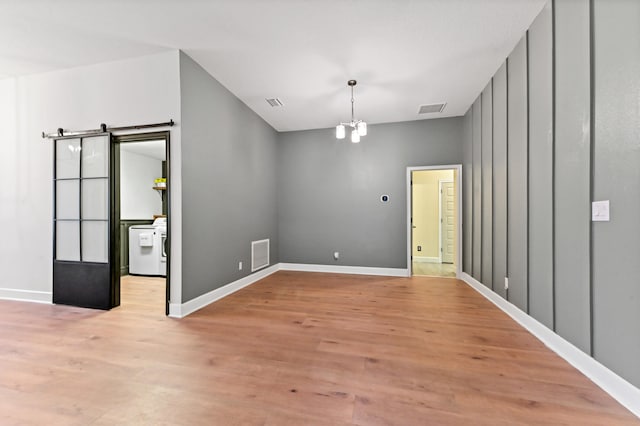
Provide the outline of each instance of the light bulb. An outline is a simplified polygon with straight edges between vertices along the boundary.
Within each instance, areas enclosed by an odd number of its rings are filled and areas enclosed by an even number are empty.
[[[351,142],[354,143],[359,143],[360,141],[360,136],[357,130],[353,129],[351,133]]]
[[[366,122],[359,122],[357,125],[357,129],[360,136],[366,136],[367,134],[367,126]]]
[[[339,139],[344,139],[345,137],[345,126],[341,124],[337,126],[336,127],[336,138]]]

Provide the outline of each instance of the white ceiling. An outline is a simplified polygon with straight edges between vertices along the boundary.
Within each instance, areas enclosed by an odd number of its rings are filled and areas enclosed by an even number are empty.
[[[150,54],[171,49],[182,49],[277,130],[283,131],[329,127],[350,119],[350,96],[346,81],[352,78],[358,80],[355,92],[357,118],[372,123],[390,122],[463,115],[542,8],[546,0],[184,0],[39,0],[0,0],[0,77],[23,75]],[[419,104],[448,102],[442,114],[417,115]],[[274,97],[281,99],[285,107],[271,108],[264,99]]]

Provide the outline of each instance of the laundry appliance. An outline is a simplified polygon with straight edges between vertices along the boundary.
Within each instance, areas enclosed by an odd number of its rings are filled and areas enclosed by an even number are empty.
[[[133,275],[162,276],[166,276],[166,264],[167,260],[166,251],[166,238],[167,230],[165,217],[155,219],[152,225],[134,225],[129,228],[129,273]]]

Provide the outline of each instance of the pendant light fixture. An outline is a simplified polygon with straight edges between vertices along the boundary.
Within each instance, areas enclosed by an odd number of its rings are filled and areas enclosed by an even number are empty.
[[[355,120],[354,115],[354,96],[353,92],[357,82],[356,80],[349,80],[347,83],[350,88],[351,86],[351,121],[347,123],[340,123],[336,128],[336,139],[344,139],[346,135],[346,126],[349,126],[351,129],[351,142],[356,143],[360,142],[360,136],[367,136],[367,125],[365,121],[359,120]]]

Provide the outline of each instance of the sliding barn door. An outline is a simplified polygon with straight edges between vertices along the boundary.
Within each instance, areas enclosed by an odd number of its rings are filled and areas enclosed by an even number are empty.
[[[111,135],[107,133],[82,137],[56,139],[54,150],[54,247],[53,274],[53,303],[101,309],[108,309],[119,305],[119,274],[115,274],[115,256],[111,256],[114,233],[111,218],[113,183],[111,165]]]

